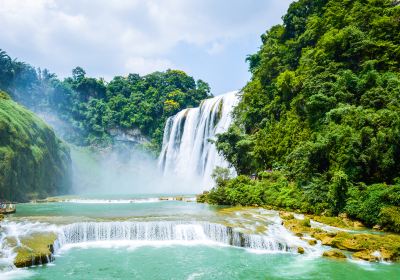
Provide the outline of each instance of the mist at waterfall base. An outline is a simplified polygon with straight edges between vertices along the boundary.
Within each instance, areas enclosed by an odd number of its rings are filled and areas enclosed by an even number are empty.
[[[123,144],[117,144],[111,148],[99,151],[91,151],[90,149],[71,146],[71,154],[73,166],[73,193],[78,194],[92,195],[107,194],[119,195],[128,194],[194,194],[201,191],[202,187],[195,178],[191,178],[191,180],[165,174],[158,168],[156,159],[148,153],[136,147]]]
[[[165,174],[159,169],[157,159],[155,156],[146,151],[138,145],[127,142],[117,141],[111,147],[105,148],[81,147],[68,143],[68,137],[73,131],[71,125],[60,119],[55,113],[45,112],[36,112],[44,121],[54,129],[55,133],[69,145],[71,153],[72,167],[72,195],[107,195],[152,194],[194,194],[199,192],[205,187],[200,184],[201,179],[194,177],[190,178],[179,178],[174,175]]]

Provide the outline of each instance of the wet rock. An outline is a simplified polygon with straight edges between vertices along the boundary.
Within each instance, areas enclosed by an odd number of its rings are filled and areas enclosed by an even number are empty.
[[[309,245],[313,246],[317,244],[317,240],[313,239],[311,239],[307,241]]]
[[[297,251],[299,254],[304,254],[305,252],[304,248],[303,247],[299,247],[298,246]]]
[[[324,257],[339,259],[344,259],[346,258],[345,254],[342,251],[334,249],[333,250],[325,251],[323,254]]]
[[[397,259],[398,257],[396,252],[390,251],[383,248],[379,250],[364,250],[357,252],[353,253],[352,256],[354,258],[372,262],[387,261],[393,261]]]

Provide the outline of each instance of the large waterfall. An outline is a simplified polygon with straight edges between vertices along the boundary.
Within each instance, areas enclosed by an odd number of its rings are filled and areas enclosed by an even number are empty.
[[[202,101],[200,107],[186,109],[171,117],[167,120],[164,132],[163,145],[159,160],[159,165],[165,174],[172,174],[184,178],[193,178],[197,176],[202,179],[202,188],[211,188],[213,184],[211,178],[211,174],[216,166],[228,167],[228,164],[221,155],[219,155],[214,144],[209,140],[215,140],[217,134],[227,131],[232,121],[231,112],[238,102],[237,91]]]

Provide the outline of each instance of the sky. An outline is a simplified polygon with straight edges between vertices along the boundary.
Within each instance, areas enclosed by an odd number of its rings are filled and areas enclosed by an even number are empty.
[[[163,71],[167,69],[180,69],[197,79],[202,79],[210,84],[212,93],[216,95],[242,88],[250,77],[245,59],[248,54],[256,53],[261,44],[260,35],[274,25],[282,22],[282,18],[292,0],[108,0],[0,0],[0,48],[6,51],[11,57],[28,63],[36,67],[46,68],[55,73],[61,78],[71,75],[71,70],[77,66],[83,67],[89,76],[101,77],[108,81],[117,75],[125,76],[129,73],[138,73],[143,75],[156,71]]]

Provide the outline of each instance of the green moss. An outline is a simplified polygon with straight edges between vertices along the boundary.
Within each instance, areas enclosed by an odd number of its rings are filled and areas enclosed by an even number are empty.
[[[281,218],[281,219],[286,220],[290,220],[294,219],[294,217],[293,213],[282,211],[280,211],[279,214]]]
[[[305,219],[301,221],[302,226],[307,227],[311,227],[311,222],[309,218],[303,218]]]
[[[54,233],[48,233],[44,234],[35,234],[31,236],[25,238],[21,240],[21,246],[18,247],[17,251],[17,255],[14,261],[15,267],[24,267],[46,263],[51,260],[53,251],[53,244],[57,237]]]
[[[284,226],[296,235],[301,236],[305,234],[309,235],[321,241],[322,244],[328,246],[338,249],[353,252],[353,257],[369,261],[375,261],[381,258],[390,261],[398,261],[400,258],[400,235],[394,234],[379,234],[359,233],[340,231],[336,233],[331,232],[327,232],[321,229],[309,227],[303,220],[289,219],[284,221]],[[333,251],[332,255],[325,255],[328,257],[337,257],[335,251]],[[376,256],[377,251],[382,256]]]
[[[318,222],[329,225],[335,227],[347,229],[355,229],[364,228],[364,225],[360,222],[359,221],[350,219],[346,217],[338,217],[318,216],[311,216],[312,219]]]

